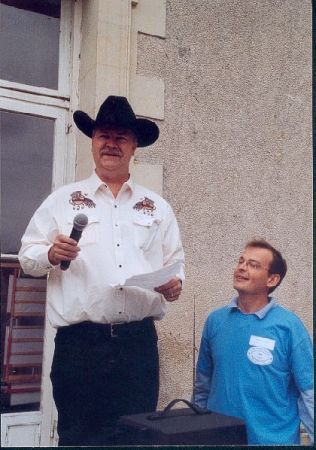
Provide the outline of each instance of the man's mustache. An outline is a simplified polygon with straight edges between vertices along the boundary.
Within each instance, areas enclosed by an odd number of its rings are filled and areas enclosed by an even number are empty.
[[[122,152],[120,150],[116,149],[106,149],[101,151],[101,156],[105,155],[116,156],[122,156]]]

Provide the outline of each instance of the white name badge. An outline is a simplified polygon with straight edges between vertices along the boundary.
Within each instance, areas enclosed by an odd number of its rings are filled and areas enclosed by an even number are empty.
[[[250,337],[249,344],[250,345],[256,347],[270,349],[268,350],[273,350],[275,346],[275,340],[270,339],[253,335]]]
[[[250,361],[254,364],[263,366],[271,364],[273,360],[273,356],[269,349],[256,347],[250,347],[247,353],[247,356]]]

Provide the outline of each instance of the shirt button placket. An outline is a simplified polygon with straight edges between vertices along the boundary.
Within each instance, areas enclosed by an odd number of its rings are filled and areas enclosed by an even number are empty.
[[[119,206],[115,202],[114,207],[113,223],[114,225],[113,229],[114,243],[114,247],[115,257],[117,265],[118,268],[122,268],[123,264],[123,258],[121,240],[120,220],[119,213]]]
[[[114,249],[113,249],[115,257],[116,264],[119,270],[123,267],[123,259],[121,242],[122,242],[121,238],[120,215],[120,209],[118,204],[114,202],[113,225],[113,239]],[[115,307],[115,316],[114,321],[116,320],[120,321],[121,316],[125,309],[125,292],[124,288],[120,287],[116,289],[115,298],[116,296]]]
[[[121,318],[122,313],[124,313],[125,309],[125,291],[123,287],[118,287],[115,291],[115,310],[114,315],[115,313],[114,321],[117,320],[119,321]]]

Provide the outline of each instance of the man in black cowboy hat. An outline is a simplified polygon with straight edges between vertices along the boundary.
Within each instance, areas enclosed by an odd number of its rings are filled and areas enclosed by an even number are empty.
[[[57,330],[51,374],[54,398],[58,412],[59,445],[112,445],[121,443],[116,424],[119,416],[155,410],[157,404],[159,383],[157,336],[153,320],[164,317],[166,307],[164,300],[176,301],[181,293],[183,276],[183,251],[178,226],[170,205],[157,194],[135,183],[129,173],[129,163],[137,147],[149,146],[157,140],[160,131],[154,122],[136,117],[125,97],[109,96],[102,105],[94,121],[82,111],[74,112],[74,120],[78,128],[92,140],[92,153],[96,169],[89,178],[63,187],[52,193],[36,211],[25,232],[19,256],[22,268],[27,273],[37,277],[48,274],[47,307],[49,320]],[[179,272],[164,284],[153,291],[134,286],[124,286],[125,280],[133,275],[153,271],[178,262]],[[83,212],[88,220],[79,244],[69,236],[77,212]]]

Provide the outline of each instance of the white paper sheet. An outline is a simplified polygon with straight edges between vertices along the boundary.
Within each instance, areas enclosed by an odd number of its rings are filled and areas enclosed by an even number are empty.
[[[126,280],[122,286],[134,286],[150,290],[154,290],[154,288],[158,287],[168,282],[172,278],[178,275],[181,269],[181,261],[177,261],[171,265],[164,267],[163,268],[149,273],[141,274],[133,276]]]

